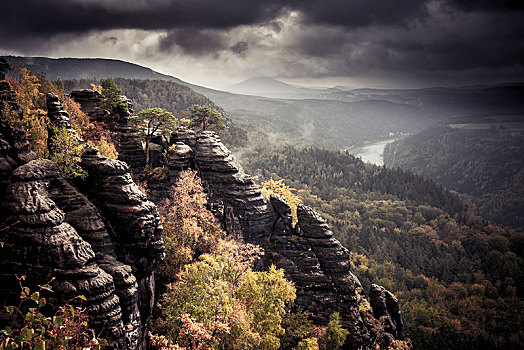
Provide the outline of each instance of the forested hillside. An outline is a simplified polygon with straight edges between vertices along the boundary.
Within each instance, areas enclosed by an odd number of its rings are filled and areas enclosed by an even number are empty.
[[[485,118],[483,123],[467,123],[467,121],[459,121],[431,128],[417,134],[398,141],[386,147],[384,157],[386,165],[390,167],[400,167],[431,178],[446,187],[472,196],[483,216],[501,224],[524,228],[524,155],[523,117],[513,116]]]
[[[184,85],[170,81],[162,80],[134,79],[114,78],[115,83],[119,86],[123,94],[132,100],[134,109],[136,113],[147,108],[155,107],[159,107],[174,114],[178,118],[183,118],[188,116],[190,108],[194,105],[205,105],[218,110],[223,115],[227,128],[223,134],[223,140],[229,146],[236,147],[246,146],[248,142],[248,132],[236,123],[232,123],[229,117],[225,111],[215,104],[205,96]],[[99,85],[101,80],[78,79],[80,80],[63,80],[65,90],[69,92],[73,90],[91,88],[91,84]]]
[[[117,78],[113,78],[114,81],[125,95],[133,101],[134,109],[137,111],[152,107],[159,107],[169,111],[177,115],[187,112],[192,105],[196,104],[203,105],[207,105],[216,109],[216,106],[208,98],[196,92],[187,86],[164,80],[133,79]],[[81,89],[91,88],[90,84],[98,85],[101,80],[79,79],[81,80],[63,80],[65,91]]]
[[[298,148],[289,146],[276,149],[257,149],[242,159],[247,171],[259,176],[259,180],[284,178],[287,184],[295,188],[305,204],[313,206],[327,218],[336,235],[352,253],[352,269],[367,289],[372,281],[378,281],[398,295],[407,327],[407,333],[418,349],[517,349],[524,339],[520,327],[523,312],[522,292],[523,262],[522,258],[524,234],[491,224],[475,214],[475,210],[460,200],[457,195],[444,190],[440,185],[402,170],[393,170],[364,163],[346,153],[319,149],[314,147]]]
[[[341,149],[360,144],[364,142],[388,137],[392,133],[414,133],[442,119],[439,114],[422,109],[415,105],[386,101],[377,99],[363,100],[355,102],[341,101],[326,99],[307,99],[303,100],[283,99],[274,99],[262,97],[233,94],[209,89],[194,87],[196,91],[204,94],[226,111],[230,117],[242,126],[252,131],[254,137],[252,142],[256,142],[260,135],[267,135],[269,139],[301,141],[323,147],[334,149]]]
[[[182,113],[193,104],[205,104],[215,108],[219,105],[233,121],[238,132],[247,133],[238,129],[249,130],[250,144],[263,144],[269,142],[281,143],[287,140],[303,141],[330,148],[346,148],[366,141],[388,137],[389,133],[416,132],[434,122],[430,116],[413,106],[378,100],[362,101],[354,103],[329,100],[286,100],[233,94],[207,89],[198,93],[186,86],[173,81],[161,80],[142,80],[115,78],[114,80],[128,98],[132,99],[136,110],[157,105],[176,114]],[[67,91],[90,87],[90,83],[99,81],[79,80],[67,80],[63,82]],[[226,138],[225,142],[230,145],[235,145],[235,140]]]

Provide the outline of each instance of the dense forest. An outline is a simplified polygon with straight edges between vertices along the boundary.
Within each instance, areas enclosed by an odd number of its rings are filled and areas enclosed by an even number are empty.
[[[346,152],[326,150],[313,146],[256,146],[271,139],[268,134],[261,134],[257,143],[249,144],[246,136],[255,134],[230,123],[226,139],[238,141],[234,145],[247,172],[257,176],[259,181],[285,179],[286,184],[294,188],[303,203],[313,207],[327,219],[336,236],[351,252],[351,268],[367,291],[372,283],[381,284],[399,297],[407,334],[416,349],[519,349],[524,340],[521,326],[524,322],[523,275],[524,233],[495,225],[480,216],[476,206],[457,193],[446,190],[442,185],[406,170],[385,168],[364,163]],[[322,347],[337,328],[334,315],[332,328],[315,329],[303,314],[288,312],[283,306],[272,314],[258,314],[258,308],[242,309],[247,300],[260,300],[262,310],[268,300],[264,299],[267,281],[282,287],[275,297],[284,305],[292,303],[295,292],[278,271],[258,272],[246,267],[244,259],[252,259],[253,248],[226,241],[205,207],[205,201],[194,175],[188,174],[187,190],[180,183],[179,190],[161,211],[164,221],[168,257],[158,274],[158,286],[171,284],[159,303],[155,340],[160,344],[168,338],[177,340],[180,344],[192,340],[183,336],[185,329],[196,329],[209,344],[218,342],[230,348],[246,348],[266,344],[268,348],[294,348],[301,343],[316,342]],[[127,95],[136,94],[135,109],[140,110],[156,103],[175,113],[183,113],[194,103],[211,104],[206,98],[182,86],[176,91],[171,83],[155,97],[153,92],[159,82],[137,81],[137,90],[130,85],[124,90],[129,80],[116,80]],[[60,94],[59,88],[43,77],[38,78],[25,71],[27,90],[12,82],[20,101],[29,100],[22,108],[31,121],[22,123],[33,136],[32,141],[37,148],[38,135],[47,140],[43,122],[45,115],[37,111],[44,108],[43,97],[46,92],[55,91]],[[489,130],[507,136],[506,150],[513,160],[508,164],[519,164],[519,153],[512,153],[523,141],[508,136],[503,129]],[[209,322],[209,312],[221,314],[235,332],[214,337],[210,332],[225,325],[217,321]],[[62,96],[80,136],[87,132],[78,115],[78,106]],[[196,287],[219,300],[229,300],[225,310],[221,302],[199,303],[193,296]],[[87,88],[92,81],[65,82],[68,88]],[[483,137],[479,145],[487,145],[483,154],[487,155],[495,137]],[[299,327],[304,322],[309,329],[292,339],[286,337]],[[188,307],[195,318],[183,319]],[[47,156],[45,144],[40,150],[43,158]],[[271,326],[269,330],[262,327],[269,318]],[[8,121],[16,120],[16,116],[8,114]],[[108,142],[99,134],[97,142]],[[188,231],[175,229],[180,226],[189,227]],[[471,158],[479,149],[469,150]],[[231,310],[242,311],[240,318]],[[165,102],[173,98],[177,105]],[[189,193],[200,196],[187,199]]]
[[[274,149],[257,149],[243,157],[242,161],[247,171],[258,176],[260,180],[284,178],[287,184],[297,189],[297,193],[305,204],[313,207],[326,217],[337,237],[352,253],[352,270],[368,289],[372,280],[392,290],[399,298],[403,314],[407,324],[407,333],[417,349],[517,349],[524,339],[520,326],[523,312],[522,291],[524,234],[491,224],[477,215],[474,207],[432,181],[402,170],[393,170],[365,163],[344,152],[330,151],[312,147],[297,147],[288,146]]]
[[[458,121],[453,124],[439,125],[428,129],[387,146],[384,154],[385,164],[390,167],[400,167],[431,178],[446,187],[472,196],[483,217],[505,225],[510,225],[520,229],[524,228],[524,187],[524,137],[521,130],[523,120],[521,116],[507,116],[503,117],[484,118],[484,124],[474,123],[468,124],[467,121]]]

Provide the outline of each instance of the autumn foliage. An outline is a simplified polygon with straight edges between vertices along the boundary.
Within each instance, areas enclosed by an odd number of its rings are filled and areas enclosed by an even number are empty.
[[[98,149],[102,155],[115,159],[119,156],[114,145],[114,136],[103,123],[91,122],[86,114],[80,110],[80,105],[64,94],[63,87],[60,81],[53,83],[42,74],[34,74],[26,68],[20,65],[15,68],[14,73],[6,78],[15,94],[16,99],[22,110],[22,115],[2,105],[1,120],[13,127],[20,128],[25,131],[30,142],[30,148],[42,158],[49,158],[48,137],[49,120],[47,116],[46,94],[51,92],[59,96],[65,110],[69,115],[72,128],[80,137]]]
[[[270,194],[275,194],[280,195],[284,197],[288,203],[291,209],[292,221],[292,225],[295,226],[298,220],[297,215],[297,207],[301,202],[299,196],[293,193],[293,189],[286,185],[285,186],[284,180],[274,180],[271,178],[262,184],[262,193],[269,199]]]
[[[17,67],[18,79],[7,77],[9,83],[23,112],[22,116],[15,114],[11,114],[8,122],[11,126],[20,128],[26,132],[29,140],[31,149],[37,153],[40,157],[44,158],[48,156],[47,142],[48,134],[47,130],[49,122],[47,116],[45,96],[46,92],[53,92],[54,89],[52,84],[48,84],[45,77],[38,77],[30,72],[27,68],[21,66]]]
[[[188,170],[181,173],[169,199],[160,210],[164,225],[166,256],[164,263],[157,271],[160,282],[170,282],[159,304],[162,314],[157,320],[154,334],[149,337],[158,349],[279,349],[280,339],[284,333],[283,319],[289,312],[295,297],[295,288],[284,276],[284,272],[273,267],[266,271],[254,271],[253,267],[260,258],[261,249],[257,246],[223,238],[224,234],[213,215],[207,208],[207,199],[196,171]]]
[[[181,173],[178,180],[171,190],[170,196],[159,208],[163,223],[164,233],[164,242],[166,249],[166,257],[163,263],[157,270],[157,277],[167,282],[173,281],[182,266],[189,263],[202,254],[213,252],[220,238],[224,236],[224,232],[220,228],[214,216],[206,207],[207,197],[203,190],[200,179],[195,171],[187,170]]]
[[[99,350],[108,344],[106,340],[98,337],[88,325],[88,319],[83,309],[78,306],[73,305],[73,301],[86,300],[84,296],[78,296],[59,308],[52,316],[44,315],[41,310],[47,305],[46,298],[41,295],[45,293],[52,293],[52,287],[48,284],[40,285],[38,291],[31,293],[30,289],[21,283],[25,280],[25,276],[18,278],[21,290],[20,301],[17,306],[6,306],[3,310],[9,317],[11,324],[0,331],[0,349],[10,350],[21,349],[43,350],[48,349],[66,350],[71,349],[88,349]]]

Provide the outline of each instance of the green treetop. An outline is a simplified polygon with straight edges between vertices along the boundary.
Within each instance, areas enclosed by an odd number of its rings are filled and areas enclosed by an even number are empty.
[[[220,133],[225,127],[223,122],[223,118],[218,111],[207,106],[199,105],[194,104],[191,108],[191,117],[190,115],[191,122],[190,127],[195,128],[200,128],[204,131],[209,130],[215,131]]]
[[[141,137],[145,140],[146,146],[145,153],[146,151],[146,164],[149,164],[149,148],[150,142],[154,135],[159,133],[165,136],[169,136],[176,128],[177,122],[176,118],[169,112],[157,107],[145,109],[139,112],[138,116],[134,116],[130,118],[130,123],[135,126]]]
[[[113,113],[116,114],[124,113],[128,111],[128,106],[127,102],[121,95],[121,91],[110,77],[101,82],[102,104],[100,107]]]

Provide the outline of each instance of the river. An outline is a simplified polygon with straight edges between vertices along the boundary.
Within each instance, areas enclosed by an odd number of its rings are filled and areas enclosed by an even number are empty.
[[[360,157],[364,162],[372,163],[378,165],[383,165],[384,163],[383,157],[384,149],[386,145],[395,141],[398,140],[398,137],[393,138],[372,143],[361,147],[355,155],[356,157]]]

